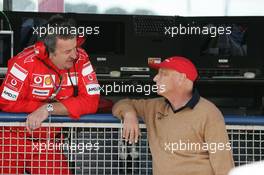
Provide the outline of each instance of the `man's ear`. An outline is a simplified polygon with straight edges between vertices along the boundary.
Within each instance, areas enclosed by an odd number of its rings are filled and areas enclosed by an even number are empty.
[[[181,86],[186,79],[186,74],[184,73],[180,73],[179,83]]]
[[[52,57],[56,56],[55,52],[49,54],[49,58],[54,58]]]
[[[186,74],[182,73],[179,73],[178,79],[177,82],[178,86],[182,86],[186,78]]]
[[[186,78],[186,74],[185,73],[181,73],[183,80],[187,79]]]

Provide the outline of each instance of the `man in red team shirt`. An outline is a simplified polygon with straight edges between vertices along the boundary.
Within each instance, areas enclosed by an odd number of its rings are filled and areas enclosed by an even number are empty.
[[[99,86],[96,77],[96,75],[85,51],[79,47],[80,37],[66,32],[57,33],[55,32],[46,35],[41,42],[38,42],[34,45],[25,49],[13,58],[9,60],[7,74],[0,88],[0,110],[7,112],[24,112],[31,113],[27,116],[26,127],[4,127],[0,133],[1,138],[0,145],[0,174],[24,174],[25,171],[31,174],[71,174],[68,167],[67,159],[59,149],[54,150],[50,149],[42,150],[34,149],[33,143],[47,143],[47,138],[49,138],[49,142],[54,144],[59,141],[55,138],[62,137],[60,134],[60,128],[53,128],[41,127],[41,123],[48,118],[49,115],[68,115],[77,120],[82,114],[94,113],[97,111],[99,98]],[[71,20],[64,19],[62,16],[55,15],[49,21],[49,26],[58,27],[66,27],[70,30],[74,25]]]

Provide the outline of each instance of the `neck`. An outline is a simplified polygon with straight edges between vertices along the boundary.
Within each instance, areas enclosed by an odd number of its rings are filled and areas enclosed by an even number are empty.
[[[171,95],[169,95],[166,97],[171,104],[174,109],[175,110],[176,110],[182,107],[187,104],[187,103],[192,97],[192,90],[188,90],[190,91],[184,91],[183,93],[183,91],[179,93],[175,93]]]

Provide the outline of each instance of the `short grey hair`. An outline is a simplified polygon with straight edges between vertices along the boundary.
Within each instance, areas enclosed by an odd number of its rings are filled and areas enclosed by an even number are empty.
[[[73,34],[70,32],[54,32],[51,34],[47,32],[45,36],[40,39],[44,42],[44,43],[49,54],[52,53],[54,53],[56,48],[56,44],[57,38],[68,40],[66,39],[72,39],[77,36],[75,33]],[[75,27],[76,25],[75,21],[72,19],[67,19],[62,16],[63,15],[58,14],[51,16],[51,17],[46,25],[47,29],[49,25],[49,27],[55,29],[65,29],[68,31],[70,31],[72,27]]]

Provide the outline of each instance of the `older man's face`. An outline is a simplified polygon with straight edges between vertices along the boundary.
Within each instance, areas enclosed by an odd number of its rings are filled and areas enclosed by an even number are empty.
[[[56,44],[56,48],[54,53],[51,59],[52,59],[52,62],[60,69],[70,69],[74,64],[75,60],[77,57],[77,52],[76,47],[77,43],[76,42],[76,38],[70,39],[62,39],[58,38]]]
[[[155,76],[153,80],[155,81],[157,86],[158,86],[158,90],[157,92],[158,94],[163,96],[175,90],[175,87],[176,89],[180,78],[180,73],[176,71],[168,69],[162,68],[160,68],[157,75]]]

